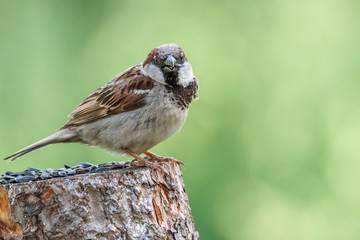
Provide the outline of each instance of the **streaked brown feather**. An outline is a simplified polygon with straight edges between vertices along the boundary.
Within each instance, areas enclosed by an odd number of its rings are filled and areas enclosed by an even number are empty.
[[[123,112],[135,110],[142,107],[145,103],[145,97],[146,93],[141,94],[133,92],[136,90],[148,90],[152,89],[154,85],[153,80],[143,75],[140,69],[141,65],[137,65],[121,73],[112,80],[109,83],[98,89],[79,104],[74,111],[68,115],[73,118],[60,128],[63,129],[73,126],[77,126],[90,123],[109,116]]]

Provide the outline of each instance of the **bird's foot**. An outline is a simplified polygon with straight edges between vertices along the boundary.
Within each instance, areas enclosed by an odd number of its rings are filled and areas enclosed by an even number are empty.
[[[172,162],[178,165],[178,166],[183,165],[185,169],[185,164],[183,162],[179,161],[174,158],[170,157],[164,157],[160,156],[148,151],[147,151],[143,153],[151,159],[148,160],[153,161],[158,161],[160,165],[161,164],[162,164],[166,162]]]
[[[134,158],[136,159],[132,160],[130,165],[133,166],[142,167],[144,166],[154,170],[157,170],[161,172],[167,177],[171,178],[171,177],[163,168],[160,163],[156,163],[152,162],[149,160],[144,158],[138,159]]]
[[[135,158],[135,159],[131,161],[130,165],[133,166],[144,167],[148,167],[151,169],[157,170],[163,173],[165,177],[169,177],[171,180],[172,178],[163,168],[160,163],[155,163],[150,161],[150,158],[149,160],[142,157],[136,154],[130,150],[126,148],[124,148],[123,151],[127,153],[131,156]]]

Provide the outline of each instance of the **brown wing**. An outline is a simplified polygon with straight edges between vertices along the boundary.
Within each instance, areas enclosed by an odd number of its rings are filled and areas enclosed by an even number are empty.
[[[75,110],[68,115],[73,117],[60,129],[67,128],[73,126],[77,126],[90,123],[95,121],[118,113],[135,110],[143,106],[145,103],[144,99],[147,91],[152,89],[154,85],[153,81],[148,77],[142,74],[140,69],[140,65],[136,65],[120,74],[107,84],[104,86],[98,89],[84,100],[81,104],[77,106]]]

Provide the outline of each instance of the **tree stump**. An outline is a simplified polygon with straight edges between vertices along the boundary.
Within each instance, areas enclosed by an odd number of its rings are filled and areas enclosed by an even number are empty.
[[[30,182],[0,185],[0,238],[7,239],[49,239],[53,240],[60,239],[120,239],[172,239],[176,240],[185,239],[199,239],[199,234],[196,232],[187,197],[180,167],[173,163],[165,163],[164,170],[170,173],[172,179],[164,176],[161,172],[142,167],[131,167],[95,173],[89,173]]]

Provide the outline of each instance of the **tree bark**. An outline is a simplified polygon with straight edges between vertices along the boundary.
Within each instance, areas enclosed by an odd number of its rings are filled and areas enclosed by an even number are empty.
[[[173,163],[166,163],[163,168],[171,174],[172,179],[164,176],[161,172],[142,167],[132,167],[97,173],[90,173],[32,182],[13,184],[0,185],[0,238],[7,239],[49,239],[53,240],[62,239],[144,239],[171,239],[176,240],[185,239],[198,240],[200,235],[196,232],[187,197],[180,167]]]

